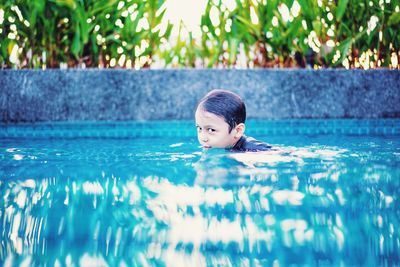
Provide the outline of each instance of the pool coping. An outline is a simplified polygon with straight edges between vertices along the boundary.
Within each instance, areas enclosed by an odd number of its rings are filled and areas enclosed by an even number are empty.
[[[148,137],[154,138],[163,137],[196,137],[196,132],[193,120],[175,120],[167,121],[91,121],[69,122],[50,122],[28,123],[8,124],[0,123],[0,139],[11,138],[125,138]],[[400,119],[295,119],[273,120],[263,120],[249,119],[246,124],[246,134],[254,136],[302,135],[344,135],[367,136],[400,136]]]

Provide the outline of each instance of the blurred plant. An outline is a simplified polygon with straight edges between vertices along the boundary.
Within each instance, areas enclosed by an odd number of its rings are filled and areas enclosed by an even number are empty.
[[[302,17],[298,15],[298,4],[296,11],[295,1],[279,1],[275,0],[269,1],[252,1],[246,0],[241,8],[239,4],[241,1],[237,1],[239,7],[234,15],[238,19],[235,22],[244,34],[249,34],[254,38],[245,38],[244,46],[250,46],[246,51],[253,50],[253,57],[251,61],[255,66],[266,67],[293,67],[295,64],[295,55],[300,54],[302,55],[306,53],[308,48],[303,42],[307,35],[307,30],[302,28]]]
[[[327,56],[327,60],[331,59],[333,55],[339,55],[337,62],[333,56],[333,66],[341,65],[345,64],[349,67],[356,68],[362,67],[367,68],[382,67],[390,67],[392,55],[397,58],[395,61],[399,62],[400,34],[399,30],[400,22],[400,10],[398,1],[390,1],[374,0],[368,1],[340,0],[336,9],[335,26],[335,48],[331,54]]]
[[[236,5],[229,13],[221,0],[217,1],[209,0],[201,24],[203,32],[202,40],[203,48],[203,58],[207,58],[213,55],[220,60],[209,61],[208,67],[215,67],[222,63],[226,66],[234,67],[238,66],[253,67],[318,67],[339,67],[366,68],[383,66],[388,67],[399,67],[398,63],[392,66],[390,61],[399,62],[400,35],[398,30],[400,22],[399,4],[394,1],[388,1],[376,0],[367,2],[358,0],[340,0],[334,1],[320,0],[316,1],[298,0],[285,0],[281,1],[273,0],[235,0]],[[220,23],[216,25],[211,19],[219,16]],[[243,58],[242,63],[237,62],[238,54]],[[229,55],[229,61],[222,55]]]
[[[257,67],[292,67],[297,65],[295,58],[302,55],[306,55],[309,48],[304,42],[309,32],[302,27],[302,17],[298,15],[300,7],[296,1],[258,0],[253,1],[249,0],[236,0],[234,7],[230,7],[231,12],[221,1],[217,2],[210,0],[207,5],[206,11],[203,16],[201,26],[203,31],[202,42],[204,50],[204,57],[210,57],[210,55],[215,55],[208,65],[209,67],[216,66],[222,62],[224,66]],[[219,14],[219,23],[214,23],[212,18],[217,16],[214,14]]]
[[[163,6],[164,1],[154,0],[141,1],[137,0],[41,0],[30,1],[26,0],[2,0],[0,7],[3,13],[3,18],[0,22],[1,38],[0,45],[1,53],[0,62],[9,67],[14,66],[19,68],[58,67],[66,66],[113,67],[117,66],[124,67],[149,67],[160,43],[168,39],[172,26],[168,23],[162,29],[162,21],[165,10]]]
[[[201,19],[201,26],[202,34],[201,41],[202,49],[201,49],[203,65],[208,67],[229,66],[236,60],[235,51],[237,48],[236,36],[231,34],[230,35],[232,22],[228,8],[220,1],[216,3],[209,1],[206,7],[205,12]]]
[[[31,68],[50,67],[132,67],[136,68],[159,67],[300,67],[321,68],[326,67],[367,68],[385,67],[400,68],[400,7],[398,1],[388,0],[248,0],[209,0],[201,20],[201,36],[197,39],[181,22],[177,36],[171,36],[172,24],[163,20],[166,9],[163,0],[38,0],[34,1],[22,0],[0,0],[0,64],[4,67]]]
[[[171,39],[169,43],[165,43],[160,49],[160,59],[159,59],[162,63],[161,67],[166,66],[170,66],[174,68],[185,67],[204,67],[199,62],[203,55],[202,54],[200,46],[196,41],[197,40],[193,37],[193,33],[188,30],[182,20],[179,25],[177,37]]]

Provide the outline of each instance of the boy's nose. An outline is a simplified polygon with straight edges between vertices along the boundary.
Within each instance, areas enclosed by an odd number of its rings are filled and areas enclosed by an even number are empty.
[[[200,140],[204,142],[207,142],[208,141],[208,137],[206,135],[202,134],[201,136],[200,134]]]

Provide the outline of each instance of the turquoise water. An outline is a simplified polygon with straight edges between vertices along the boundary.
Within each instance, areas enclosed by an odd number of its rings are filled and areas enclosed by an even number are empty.
[[[116,266],[283,266],[291,265],[356,266],[400,265],[400,137],[394,128],[377,122],[337,122],[319,123],[308,123],[294,130],[276,123],[265,128],[254,127],[250,135],[274,145],[279,151],[264,153],[235,154],[216,149],[204,151],[198,146],[191,123],[141,123],[139,127],[128,123],[112,124],[68,124],[3,126],[0,131],[0,266],[34,265],[61,266],[67,265]]]

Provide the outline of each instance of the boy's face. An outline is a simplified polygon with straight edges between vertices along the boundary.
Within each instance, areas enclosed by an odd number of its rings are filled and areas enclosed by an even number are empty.
[[[205,148],[226,148],[233,147],[243,134],[242,130],[245,124],[240,124],[233,129],[229,133],[229,124],[225,121],[223,117],[218,116],[212,113],[205,111],[200,107],[198,107],[195,114],[196,126],[197,127],[198,139],[201,145]]]

